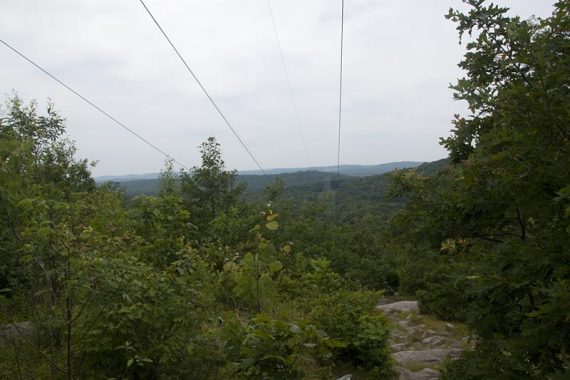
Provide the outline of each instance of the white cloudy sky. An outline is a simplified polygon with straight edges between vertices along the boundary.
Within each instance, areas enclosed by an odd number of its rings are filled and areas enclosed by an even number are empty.
[[[226,163],[230,168],[254,169],[254,164],[181,64],[137,0],[0,0],[0,38],[15,47],[131,128],[188,166],[199,164],[198,145],[209,136],[216,136],[221,143]],[[443,157],[445,153],[438,144],[438,137],[448,135],[453,113],[464,112],[464,105],[453,101],[448,85],[461,74],[457,67],[464,48],[458,45],[455,26],[443,18],[450,6],[462,7],[460,0],[346,0],[345,23],[344,120],[342,130],[342,163],[372,164],[402,160],[428,161]],[[147,4],[263,167],[267,168],[309,166],[293,111],[266,0],[146,0]],[[311,166],[336,164],[340,0],[271,0],[306,139]],[[94,175],[157,172],[163,165],[163,157],[94,110],[0,44],[0,91],[5,99],[14,89],[25,99],[37,99],[42,105],[50,97],[67,120],[69,135],[77,142],[80,156],[99,161]],[[550,15],[554,0],[500,0],[499,4],[509,6],[513,12],[524,17]]]

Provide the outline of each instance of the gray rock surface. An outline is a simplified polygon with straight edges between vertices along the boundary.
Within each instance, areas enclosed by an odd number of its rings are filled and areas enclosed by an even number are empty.
[[[418,371],[414,372],[402,367],[396,367],[395,369],[398,375],[400,380],[435,380],[439,379],[440,373],[439,371],[429,368],[424,368]]]
[[[377,308],[385,312],[410,312],[419,313],[418,301],[400,301],[398,302],[380,305],[377,306]]]
[[[446,358],[457,358],[463,350],[469,347],[468,337],[464,335],[462,327],[451,323],[438,320],[433,317],[420,314],[417,301],[406,301],[392,302],[388,299],[382,299],[377,307],[392,321],[392,330],[390,334],[390,345],[393,359],[397,363],[395,369],[400,380],[435,380],[440,378],[440,370]]]
[[[427,336],[429,337],[423,339],[422,342],[422,343],[426,345],[430,345],[432,347],[436,347],[442,344],[445,340],[443,337],[433,335],[435,336]]]
[[[31,338],[34,332],[34,324],[29,321],[25,321],[6,325],[0,327],[0,346],[5,346],[9,345],[18,340],[23,338]]]
[[[397,352],[392,354],[392,356],[397,363],[402,364],[416,363],[429,364],[437,364],[441,363],[444,359],[448,357],[455,358],[461,354],[462,350],[460,349],[446,349],[437,348],[433,349],[419,351],[403,351]]]

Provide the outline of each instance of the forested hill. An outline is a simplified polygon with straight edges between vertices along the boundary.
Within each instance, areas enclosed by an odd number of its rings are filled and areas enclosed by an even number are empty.
[[[410,168],[416,167],[422,164],[422,162],[412,161],[399,161],[373,165],[349,165],[351,164],[340,165],[340,174],[350,176],[366,176],[383,174],[391,171],[395,169]],[[103,183],[108,181],[121,183],[133,181],[157,179],[160,173],[146,173],[142,174],[132,174],[112,176],[103,176],[95,177],[96,183]],[[269,175],[275,175],[288,174],[302,172],[311,172],[336,173],[338,167],[334,166],[318,166],[320,167],[302,168],[282,168],[268,169],[264,172]],[[259,170],[245,170],[238,172],[238,175],[248,176],[252,175],[259,176],[262,174]]]
[[[319,204],[331,214],[335,212],[335,217],[340,221],[352,223],[368,213],[373,213],[385,220],[389,219],[398,210],[403,206],[402,199],[388,197],[389,180],[389,173],[367,176],[351,176],[315,171],[299,171],[301,172],[263,175],[236,175],[236,184],[245,184],[246,188],[242,195],[246,200],[256,203],[267,201],[266,189],[270,186],[281,186],[280,199],[294,209],[300,208],[307,204]],[[118,185],[129,199],[141,195],[157,195],[160,187],[160,179],[143,179],[119,182]],[[415,169],[422,174],[427,175],[433,175],[448,162],[445,158],[437,161],[422,164]],[[334,189],[334,200],[331,198]]]
[[[414,161],[399,161],[397,162],[392,162],[374,165],[360,165],[348,164],[340,165],[340,174],[351,176],[367,176],[383,174],[391,171],[395,169],[410,168],[416,167],[422,164],[422,162]],[[318,166],[320,167],[304,168],[279,168],[266,170],[266,174],[275,174],[294,173],[302,171],[314,171],[332,173],[337,173],[337,166]],[[263,174],[258,170],[254,170],[250,171],[241,171],[237,174],[249,175],[250,174],[258,175]]]
[[[342,165],[340,176],[334,173],[318,170],[301,170],[294,172],[286,172],[293,169],[273,169],[276,170],[284,170],[285,172],[265,175],[253,174],[238,174],[236,183],[246,183],[245,197],[251,200],[261,199],[264,189],[279,177],[283,182],[287,193],[296,197],[305,196],[314,199],[316,194],[328,191],[339,181],[343,183],[343,188],[349,188],[353,190],[361,184],[368,190],[372,189],[366,184],[380,181],[382,188],[386,180],[383,175],[395,169],[416,167],[428,169],[432,164],[438,168],[443,159],[432,163],[420,163],[411,161],[395,162],[377,165]],[[109,181],[118,183],[128,197],[140,195],[157,195],[159,188],[158,174],[152,173],[140,175],[131,175],[115,177],[106,176],[97,178],[97,182],[101,183]],[[330,167],[321,167],[325,170]],[[366,176],[362,173],[371,173]],[[356,192],[364,191],[363,189]]]
[[[310,182],[294,184],[286,181],[286,177],[281,177],[285,184],[282,195],[283,199],[294,205],[300,205],[304,203],[318,201],[331,207],[331,194],[334,189],[334,200],[337,217],[346,222],[354,221],[371,212],[386,219],[393,215],[395,211],[403,206],[402,198],[389,197],[390,173],[380,175],[359,177],[339,176],[327,174],[324,178]],[[436,161],[425,163],[417,167],[417,171],[424,175],[433,175],[448,163],[447,158]],[[263,200],[265,187],[261,188],[250,187],[244,195],[251,200],[258,201]]]
[[[251,199],[257,199],[262,195],[265,188],[279,178],[282,180],[286,187],[304,186],[321,183],[330,182],[333,177],[338,178],[335,174],[316,171],[304,171],[300,172],[279,174],[270,174],[265,176],[249,174],[250,175],[237,175],[236,183],[246,185],[245,197]],[[158,194],[160,186],[160,180],[157,178],[148,179],[128,180],[115,182],[125,193],[126,197],[133,197],[139,195],[154,195]],[[346,179],[355,177],[340,175],[340,178]]]

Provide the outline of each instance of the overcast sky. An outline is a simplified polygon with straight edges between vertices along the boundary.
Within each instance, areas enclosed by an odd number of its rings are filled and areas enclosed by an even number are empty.
[[[237,131],[264,168],[336,165],[340,18],[340,0],[271,0],[309,154],[307,159],[291,102],[266,0],[145,0],[148,6]],[[198,145],[210,135],[220,140],[227,167],[241,169],[255,169],[255,165],[194,82],[137,0],[0,0],[0,37],[134,130],[189,167],[199,164]],[[465,105],[454,101],[448,85],[461,75],[457,67],[464,50],[458,43],[455,25],[443,18],[450,6],[462,7],[460,0],[346,0],[343,116],[341,162],[348,164],[374,164],[399,160],[431,161],[446,156],[437,139],[450,133],[452,114],[465,112]],[[78,146],[80,156],[99,161],[94,175],[157,172],[165,163],[162,156],[110,121],[0,44],[0,91],[5,99],[14,89],[26,100],[37,99],[43,106],[49,97],[67,120],[68,133]],[[554,0],[500,0],[498,4],[510,6],[512,12],[525,17],[550,15]]]

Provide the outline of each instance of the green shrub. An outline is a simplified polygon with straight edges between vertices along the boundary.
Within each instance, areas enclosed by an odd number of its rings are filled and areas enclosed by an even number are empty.
[[[326,333],[318,329],[314,325],[303,322],[293,323],[273,318],[265,314],[259,314],[251,320],[246,329],[244,338],[240,349],[239,360],[234,366],[234,375],[246,378],[256,377],[263,379],[297,379],[304,378],[303,367],[322,359],[330,357],[330,348],[343,345],[339,342],[329,338]]]
[[[334,347],[332,351],[334,361],[340,364],[344,363],[371,372],[375,372],[379,378],[391,376],[390,363],[390,354],[388,345],[389,333],[389,321],[375,309],[382,292],[364,291],[347,291],[343,290],[329,296],[324,296],[310,314],[310,320],[319,328],[323,330],[331,337],[344,342],[343,346]]]

